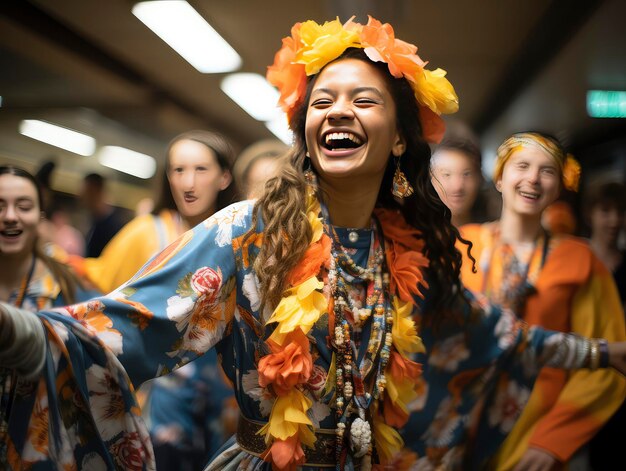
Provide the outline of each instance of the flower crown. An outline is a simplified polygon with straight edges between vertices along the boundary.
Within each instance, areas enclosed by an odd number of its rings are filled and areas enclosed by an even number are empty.
[[[432,71],[425,69],[426,63],[416,53],[418,47],[395,38],[392,26],[387,23],[383,24],[370,16],[366,26],[351,20],[342,25],[338,19],[320,25],[312,20],[295,24],[292,28],[290,37],[283,38],[281,49],[276,53],[273,65],[268,67],[267,80],[279,89],[280,95],[279,103],[291,124],[295,109],[302,104],[306,91],[307,76],[315,75],[326,65],[337,58],[348,48],[362,48],[369,59],[375,62],[385,62],[388,66],[390,74],[396,78],[405,78],[412,87],[419,107],[423,136],[428,142],[439,142],[445,130],[445,125],[439,114],[455,113],[458,109],[458,98],[451,84],[445,77],[446,71],[439,69]]]

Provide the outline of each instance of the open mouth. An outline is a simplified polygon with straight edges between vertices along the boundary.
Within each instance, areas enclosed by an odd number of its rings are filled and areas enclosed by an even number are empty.
[[[535,200],[538,200],[540,196],[540,194],[536,193],[532,193],[521,191],[519,193],[522,197]]]
[[[23,232],[22,230],[16,229],[6,229],[1,231],[0,230],[0,235],[5,238],[16,238],[20,236]]]
[[[185,194],[184,197],[185,202],[190,203],[195,202],[198,198],[191,194]]]
[[[324,135],[322,144],[324,148],[334,151],[355,149],[363,145],[364,141],[358,136],[352,133],[346,132],[332,132]]]

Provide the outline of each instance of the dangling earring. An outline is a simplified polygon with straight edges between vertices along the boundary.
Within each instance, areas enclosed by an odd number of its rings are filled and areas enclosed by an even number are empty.
[[[410,196],[414,193],[414,189],[408,181],[404,173],[400,167],[400,158],[398,158],[396,162],[396,168],[393,179],[392,186],[392,193],[394,197],[401,198],[406,198]]]
[[[316,184],[316,176],[314,172],[312,171],[310,155],[308,151],[306,151],[305,157],[305,161],[304,172],[303,172],[305,180],[307,184],[314,185]]]

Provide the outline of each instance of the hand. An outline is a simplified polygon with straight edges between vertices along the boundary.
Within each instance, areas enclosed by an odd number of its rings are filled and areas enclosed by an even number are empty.
[[[608,344],[609,354],[609,365],[617,370],[624,375],[626,375],[626,340],[621,342],[611,342]]]
[[[513,470],[514,471],[552,471],[559,462],[556,457],[547,451],[539,448],[529,447]]]
[[[11,339],[13,335],[13,326],[11,318],[4,308],[4,307],[0,301],[0,352],[2,351],[2,347],[8,347]]]

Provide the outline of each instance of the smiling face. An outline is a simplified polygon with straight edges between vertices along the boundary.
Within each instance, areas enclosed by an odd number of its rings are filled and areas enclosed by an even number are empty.
[[[405,144],[397,128],[395,103],[381,72],[369,63],[358,59],[345,59],[330,64],[319,74],[312,88],[306,116],[305,134],[307,147],[313,165],[321,180],[326,182],[359,179],[359,186],[366,186],[377,191],[390,155],[400,156],[404,151]]]
[[[547,206],[556,200],[560,191],[560,174],[557,165],[552,157],[538,147],[523,147],[512,155],[504,165],[502,176],[496,181],[496,186],[502,194],[503,204],[503,212],[507,211],[520,216],[528,216],[540,218],[543,211]]]
[[[10,174],[1,174],[0,179],[0,255],[24,255],[32,253],[37,235],[37,230],[41,216],[37,191],[33,183],[25,178]]]
[[[173,197],[178,210],[191,226],[198,224],[215,212],[218,193],[228,187],[231,181],[231,176],[229,170],[223,170],[219,164],[215,154],[209,147],[199,142],[191,140],[181,140],[172,145],[169,155],[168,177]]]
[[[431,162],[434,186],[443,202],[450,208],[453,217],[468,215],[478,195],[481,183],[481,176],[480,171],[470,157],[457,149],[440,149],[433,156]]]

